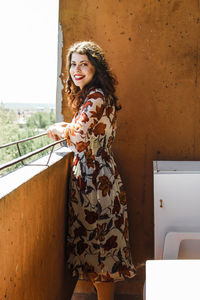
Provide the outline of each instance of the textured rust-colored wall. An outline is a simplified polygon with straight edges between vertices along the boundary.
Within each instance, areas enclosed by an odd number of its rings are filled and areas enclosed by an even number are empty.
[[[153,257],[153,193],[152,160],[200,160],[200,87],[199,83],[200,13],[200,2],[196,0],[131,0],[84,0],[60,0],[60,20],[63,31],[64,40],[63,51],[63,65],[62,72],[65,72],[65,57],[68,46],[77,40],[94,40],[104,49],[109,62],[119,81],[117,93],[124,109],[119,113],[118,126],[118,132],[114,148],[117,160],[127,191],[129,203],[130,229],[133,256],[136,265],[143,263],[147,259]],[[135,294],[141,292],[144,268],[138,270],[138,275],[131,283],[118,284],[118,292],[125,292]],[[65,104],[63,104],[63,112],[66,120],[70,120]]]
[[[15,300],[59,300],[64,299],[63,286],[64,288],[64,230],[66,215],[66,187],[69,159],[71,155],[69,155],[31,179],[6,196],[0,199],[0,295],[0,299]]]

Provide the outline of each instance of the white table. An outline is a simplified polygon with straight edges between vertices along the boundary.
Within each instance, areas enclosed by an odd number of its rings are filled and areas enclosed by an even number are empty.
[[[200,300],[200,260],[148,260],[146,263],[146,300]]]

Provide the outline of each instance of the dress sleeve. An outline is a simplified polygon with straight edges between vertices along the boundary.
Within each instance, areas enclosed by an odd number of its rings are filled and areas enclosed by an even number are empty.
[[[104,135],[105,133],[106,124],[101,121],[103,114],[105,106],[105,102],[104,97],[101,92],[94,92],[88,95],[87,99],[82,108],[77,118],[74,118],[72,122],[67,125],[65,132],[65,136],[68,146],[73,151],[83,152],[89,145],[92,138],[97,139],[99,135]]]

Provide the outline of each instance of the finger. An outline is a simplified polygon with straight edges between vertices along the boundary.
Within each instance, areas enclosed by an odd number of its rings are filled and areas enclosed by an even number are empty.
[[[48,136],[48,138],[53,138],[53,134],[51,130],[48,130],[47,134]]]
[[[52,133],[52,137],[56,142],[56,135]]]
[[[50,130],[48,130],[47,133],[48,138],[50,138]]]

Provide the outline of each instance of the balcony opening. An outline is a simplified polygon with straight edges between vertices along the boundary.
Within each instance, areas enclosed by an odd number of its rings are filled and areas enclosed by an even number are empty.
[[[59,1],[37,0],[32,1],[20,0],[12,0],[8,2],[4,1],[0,2],[0,17],[1,45],[0,66],[0,127],[1,131],[0,140],[0,145],[6,144],[40,134],[44,133],[47,127],[51,124],[55,122],[56,108],[57,66],[58,28]],[[44,134],[40,139],[29,141],[21,146],[21,154],[24,155],[48,144],[51,142]],[[0,149],[0,165],[19,156],[18,149],[14,145],[10,147]],[[14,165],[9,171],[11,171],[18,166]]]

